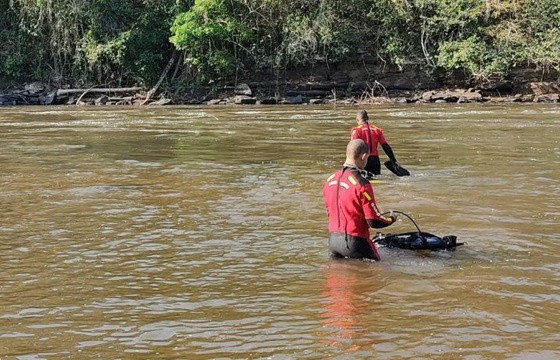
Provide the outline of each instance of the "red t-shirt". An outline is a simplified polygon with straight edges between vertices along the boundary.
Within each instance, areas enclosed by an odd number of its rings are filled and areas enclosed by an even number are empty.
[[[329,222],[329,232],[339,232],[362,238],[369,238],[369,227],[366,219],[376,220],[388,225],[391,221],[384,218],[380,214],[375,201],[372,185],[362,176],[358,170],[350,168],[346,168],[343,173],[340,169],[329,177],[323,187],[323,194],[325,205],[327,209]]]
[[[360,139],[364,141],[369,147],[370,152],[369,156],[378,156],[378,144],[383,144],[387,143],[383,133],[382,129],[368,123],[369,124],[362,124],[358,126],[351,129],[351,139]]]

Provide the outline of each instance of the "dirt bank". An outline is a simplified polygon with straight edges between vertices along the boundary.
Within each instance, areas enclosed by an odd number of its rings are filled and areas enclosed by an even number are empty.
[[[335,67],[319,66],[291,70],[275,78],[261,74],[256,74],[234,83],[230,83],[217,89],[200,87],[187,93],[173,92],[169,89],[163,91],[146,101],[148,90],[138,87],[114,88],[103,88],[92,86],[86,89],[57,88],[55,85],[38,82],[16,86],[2,91],[0,86],[0,105],[53,105],[57,104],[76,105],[154,105],[182,104],[211,105],[237,104],[241,105],[264,104],[315,104],[336,103],[341,104],[434,103],[509,102],[559,102],[560,85],[558,72],[552,70],[547,72],[526,68],[513,70],[507,78],[499,80],[486,79],[470,84],[462,79],[458,74],[437,78],[428,76],[425,72],[412,66],[404,70],[369,67],[362,64],[342,64]]]

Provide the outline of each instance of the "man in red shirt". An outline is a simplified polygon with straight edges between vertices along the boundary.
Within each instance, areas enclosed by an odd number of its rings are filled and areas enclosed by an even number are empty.
[[[358,126],[351,128],[351,139],[361,139],[368,145],[370,154],[365,167],[366,171],[374,175],[379,175],[381,170],[378,149],[378,144],[380,144],[392,163],[398,163],[391,147],[385,139],[382,129],[368,123],[369,118],[366,110],[359,110],[355,118]]]
[[[346,160],[342,168],[329,177],[323,187],[323,196],[328,215],[329,225],[329,251],[336,257],[365,258],[379,260],[380,256],[375,246],[370,238],[369,227],[382,228],[393,224],[396,220],[395,216],[384,217],[380,214],[375,201],[372,185],[362,174],[368,159],[369,152],[367,144],[359,139],[354,139],[348,143],[346,151]]]

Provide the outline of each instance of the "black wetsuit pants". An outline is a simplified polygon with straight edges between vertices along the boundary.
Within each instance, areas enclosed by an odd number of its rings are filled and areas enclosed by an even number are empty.
[[[341,233],[335,232],[330,232],[329,237],[328,246],[332,256],[336,257],[365,258],[377,260],[380,260],[377,250],[371,240]]]
[[[365,168],[365,170],[374,175],[379,175],[381,171],[381,166],[379,156],[369,156]]]

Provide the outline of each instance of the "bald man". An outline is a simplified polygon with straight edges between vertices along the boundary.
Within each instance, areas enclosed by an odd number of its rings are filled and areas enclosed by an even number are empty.
[[[383,228],[392,224],[397,220],[394,216],[386,217],[382,216],[377,207],[371,183],[362,174],[368,160],[369,152],[368,145],[360,139],[354,139],[348,143],[346,151],[346,160],[341,169],[329,177],[323,187],[323,196],[328,215],[329,227],[329,250],[334,257],[363,258],[380,260],[379,254],[370,237],[369,228]]]
[[[378,144],[380,144],[392,163],[396,164],[397,161],[391,147],[388,143],[384,136],[382,129],[370,124],[368,114],[364,109],[357,112],[356,118],[357,126],[351,129],[351,139],[361,139],[368,145],[370,154],[369,155],[365,170],[373,175],[379,175],[381,170],[378,149]]]

